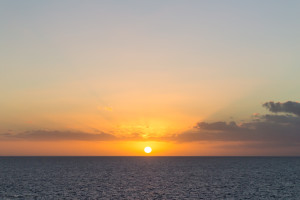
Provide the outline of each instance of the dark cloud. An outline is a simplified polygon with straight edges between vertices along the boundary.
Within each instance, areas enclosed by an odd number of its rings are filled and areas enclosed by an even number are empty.
[[[116,140],[116,137],[110,134],[104,133],[100,133],[94,134],[82,132],[62,131],[57,131],[39,130],[35,130],[33,131],[28,131],[20,133],[15,134],[11,133],[2,134],[2,139],[15,140],[23,140],[44,141],[51,141],[70,140],[74,140],[91,141]]]
[[[228,123],[220,121],[211,123],[203,122],[199,122],[193,129],[180,134],[173,138],[175,141],[182,142],[203,141],[207,141],[246,142],[256,144],[263,144],[270,147],[279,146],[295,146],[300,145],[300,116],[298,113],[298,103],[289,101],[285,103],[276,103],[268,102],[262,105],[267,108],[272,112],[285,112],[294,114],[296,115],[286,114],[279,115],[275,114],[256,115],[255,119],[237,125],[237,123],[233,121]]]
[[[271,101],[263,104],[263,106],[267,108],[270,111],[275,113],[282,112],[290,113],[294,114],[298,116],[300,116],[300,103],[291,101],[286,101],[288,102],[282,103],[278,102],[276,103],[272,101]]]

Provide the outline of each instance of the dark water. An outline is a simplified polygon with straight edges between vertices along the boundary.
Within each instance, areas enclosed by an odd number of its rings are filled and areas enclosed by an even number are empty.
[[[0,157],[0,199],[300,199],[300,157]]]

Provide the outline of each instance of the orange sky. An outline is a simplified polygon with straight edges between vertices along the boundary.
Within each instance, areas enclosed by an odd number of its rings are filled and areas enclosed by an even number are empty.
[[[75,2],[5,2],[0,8],[1,17],[0,46],[0,155],[144,155],[143,148],[148,145],[154,149],[151,155],[200,155],[298,155],[300,125],[299,102],[300,97],[299,62],[299,5],[296,1],[289,4],[281,2],[268,3],[242,2],[237,3],[227,2],[194,1],[190,2],[168,1],[133,1],[129,3],[111,1]]]

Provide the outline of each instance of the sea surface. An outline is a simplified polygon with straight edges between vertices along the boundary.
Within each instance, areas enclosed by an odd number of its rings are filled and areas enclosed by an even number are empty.
[[[0,157],[0,199],[108,199],[222,199],[300,199],[300,157]]]

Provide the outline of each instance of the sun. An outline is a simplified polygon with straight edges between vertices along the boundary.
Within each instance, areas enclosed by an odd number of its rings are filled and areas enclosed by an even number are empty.
[[[145,153],[151,153],[152,152],[152,148],[148,146],[144,148]]]

